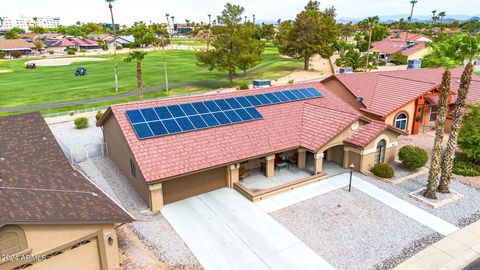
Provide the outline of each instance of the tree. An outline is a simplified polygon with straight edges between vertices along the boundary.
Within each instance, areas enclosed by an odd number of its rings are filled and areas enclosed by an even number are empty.
[[[418,3],[418,0],[411,0],[410,3],[412,5],[411,8],[410,16],[409,16],[407,25],[406,26],[406,34],[405,43],[409,42],[408,41],[408,35],[409,27],[411,23],[412,18],[414,9],[416,3]]]
[[[134,26],[130,29],[130,33],[132,34],[135,39],[135,43],[139,46],[148,46],[153,44],[156,40],[155,33],[153,29],[142,23],[139,23]]]
[[[363,59],[361,53],[356,50],[352,49],[349,50],[343,53],[341,53],[340,58],[337,59],[336,64],[337,66],[346,67],[350,67],[355,71],[359,68],[363,66]]]
[[[261,26],[260,30],[261,34],[261,37],[267,41],[267,42],[271,42],[274,39],[275,35],[275,28],[273,24],[268,24],[262,23]]]
[[[142,62],[145,57],[147,54],[146,52],[139,50],[134,50],[133,52],[132,50],[124,60],[125,62],[129,63],[135,60],[136,64],[137,78],[137,82],[139,97],[140,100],[143,101],[143,97],[142,76]]]
[[[196,56],[200,66],[206,66],[209,70],[228,71],[229,86],[233,88],[233,78],[236,74],[237,67],[243,69],[247,66],[253,65],[261,54],[263,50],[261,42],[257,40],[253,37],[254,29],[253,24],[242,25],[242,16],[244,12],[244,8],[240,6],[227,3],[220,16],[217,17],[219,25],[212,28],[213,35],[213,39],[211,43],[213,49],[199,51]]]
[[[354,24],[351,22],[348,23],[340,25],[340,36],[344,38],[344,40],[346,40],[350,37],[354,36],[354,34],[358,31],[358,27]]]
[[[440,23],[443,23],[444,21],[445,16],[446,18],[446,12],[444,11],[440,12],[439,12],[438,16],[440,20]]]
[[[375,24],[372,30],[372,36],[371,41],[373,42],[380,41],[384,39],[389,36],[389,32],[387,26],[379,24]]]
[[[472,160],[478,164],[480,164],[480,104],[475,106],[469,106],[469,110],[467,114],[464,119],[463,126],[460,131],[458,139],[458,143],[460,147],[467,157]]]
[[[35,46],[37,51],[39,51],[44,48],[44,45],[42,41],[38,39],[37,39],[33,41],[33,43]]]
[[[371,47],[372,38],[373,30],[376,25],[379,21],[379,17],[377,16],[372,16],[374,17],[369,17],[363,21],[363,24],[367,26],[368,28],[369,34],[368,45],[367,56],[365,66],[365,70],[369,69],[368,68],[369,62],[369,51]]]
[[[97,34],[101,34],[105,33],[105,30],[103,26],[99,24],[91,22],[89,22],[81,26],[82,31],[86,33],[87,35],[92,33]]]
[[[112,3],[116,1],[114,0],[105,0],[108,4],[109,2],[109,8],[111,17],[113,34],[114,36],[114,58],[113,56],[114,64],[114,72],[115,88],[115,92],[118,92],[118,74],[117,55],[117,37],[115,24],[113,12],[113,8]]]
[[[468,58],[468,62],[465,67],[460,80],[460,85],[458,90],[458,94],[453,114],[453,119],[449,138],[442,166],[442,173],[438,191],[442,193],[449,193],[449,187],[448,187],[452,174],[455,155],[455,152],[457,148],[457,142],[460,129],[462,124],[466,109],[466,98],[468,94],[473,72],[473,61],[480,53],[480,36],[463,35],[461,38],[460,47],[458,54],[462,61]]]
[[[24,34],[25,32],[25,30],[21,28],[17,27],[13,27],[13,28],[6,32],[5,34],[5,38],[8,39],[18,39],[20,34]]]
[[[43,34],[47,32],[47,29],[44,28],[39,26],[30,26],[29,28],[29,32],[30,31],[33,33]]]
[[[428,182],[424,196],[431,199],[437,199],[436,191],[437,185],[437,180],[440,173],[441,166],[442,150],[442,146],[447,114],[448,114],[448,106],[449,108],[448,98],[450,94],[451,82],[451,72],[448,66],[443,75],[442,82],[439,88],[439,105],[437,117],[436,122],[436,128],[434,146],[432,152],[431,164],[428,177]]]
[[[338,35],[338,30],[336,26],[336,22],[334,16],[335,12],[334,9],[327,9],[323,12],[319,11],[319,3],[316,1],[309,1],[306,6],[304,11],[297,14],[295,22],[291,23],[283,22],[277,35],[277,42],[280,53],[299,59],[304,59],[304,69],[308,70],[311,57],[317,54],[324,58],[329,58],[333,53],[334,48]],[[282,33],[279,32],[288,30],[288,33],[284,32]]]

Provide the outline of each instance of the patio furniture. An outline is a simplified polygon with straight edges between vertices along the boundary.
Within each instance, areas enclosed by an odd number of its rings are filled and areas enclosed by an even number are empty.
[[[275,164],[275,166],[277,170],[281,170],[283,168],[289,168],[290,165],[288,164],[290,163],[284,162],[280,163]]]
[[[245,169],[244,167],[240,167],[239,174],[239,179],[242,180],[247,177],[248,177],[250,173],[249,170]]]
[[[291,164],[294,165],[296,165],[298,162],[298,154],[294,154],[286,158],[286,161]]]

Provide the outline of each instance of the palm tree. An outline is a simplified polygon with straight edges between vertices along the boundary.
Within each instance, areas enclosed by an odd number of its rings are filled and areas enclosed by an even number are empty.
[[[436,15],[437,10],[433,10],[432,13],[432,25],[435,25],[436,21],[438,17]]]
[[[440,12],[439,12],[438,16],[440,19],[440,23],[444,23],[443,22],[446,15],[446,12],[444,11]]]
[[[252,15],[253,19],[253,23],[255,26],[255,23],[256,15],[254,14]]]
[[[345,67],[351,67],[354,71],[361,67],[363,63],[362,61],[362,57],[361,53],[355,50],[351,49],[346,52],[341,54],[340,58],[338,58],[336,63],[338,66]]]
[[[114,39],[114,55],[113,59],[114,63],[114,72],[115,88],[115,92],[118,92],[118,74],[117,55],[117,42],[116,29],[114,20],[113,9],[112,3],[116,1],[114,0],[104,0],[109,4],[108,8],[109,7],[112,23],[112,27]]]
[[[213,15],[209,14],[208,13],[209,21],[209,25],[211,25],[211,16]]]
[[[33,19],[35,27],[39,26],[38,25],[38,17],[34,17],[31,19]]]
[[[137,69],[137,82],[139,97],[140,100],[143,101],[143,97],[142,76],[142,62],[144,58],[147,54],[146,52],[139,50],[132,50],[124,60],[125,62],[129,63],[133,61],[136,61]]]
[[[436,191],[437,187],[437,180],[440,173],[441,158],[442,152],[442,145],[448,110],[449,105],[448,100],[450,94],[451,82],[451,74],[450,67],[447,67],[443,75],[442,82],[439,89],[440,96],[439,99],[439,105],[437,117],[436,122],[436,129],[434,145],[432,152],[431,164],[428,177],[428,181],[424,196],[431,199],[437,199]]]
[[[371,41],[372,37],[373,29],[378,22],[379,22],[379,18],[378,16],[374,16],[372,17],[368,17],[368,18],[364,20],[364,22],[367,26],[369,30],[369,34],[368,47],[366,60],[365,67],[365,71],[369,70],[368,69],[369,63],[369,53],[371,46]]]
[[[419,1],[417,0],[411,0],[410,3],[411,4],[412,4],[410,16],[408,17],[408,21],[406,29],[406,36],[405,43],[409,42],[408,41],[408,34],[409,26],[411,22],[413,14],[415,4]]]
[[[167,31],[170,36],[170,29],[171,31],[170,26],[170,21],[169,20],[170,14],[166,13],[168,14],[165,14],[167,19],[167,23],[168,29],[167,30],[169,31]]]
[[[175,20],[174,22],[175,16],[171,16],[172,22],[172,26],[173,30],[172,28],[172,33],[175,37],[177,34],[176,35],[175,25]]]
[[[473,68],[473,61],[480,53],[480,36],[463,35],[461,39],[460,50],[459,54],[464,60],[468,58],[468,62],[465,67],[462,75],[460,81],[456,103],[453,114],[453,120],[445,154],[442,166],[442,173],[439,186],[438,191],[442,193],[449,193],[449,183],[452,175],[455,152],[457,148],[457,141],[460,129],[462,124],[466,109],[466,98],[468,94],[472,78]]]

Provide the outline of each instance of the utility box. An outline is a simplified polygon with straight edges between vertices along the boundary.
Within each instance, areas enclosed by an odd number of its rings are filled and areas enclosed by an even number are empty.
[[[408,60],[408,64],[407,69],[420,69],[421,67],[421,65],[422,61],[420,60]]]
[[[270,80],[260,79],[258,80],[253,80],[253,88],[266,88],[271,87],[271,82]]]

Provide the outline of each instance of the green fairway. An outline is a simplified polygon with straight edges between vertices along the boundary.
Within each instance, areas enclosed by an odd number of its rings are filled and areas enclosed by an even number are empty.
[[[35,70],[25,70],[25,59],[20,59],[0,62],[0,70],[12,70],[7,73],[0,73],[0,107],[8,107],[52,103],[64,101],[79,100],[115,95],[113,79],[113,65],[111,56],[96,56],[109,59],[109,61],[76,63],[68,66],[48,67],[39,67]],[[223,72],[211,71],[197,65],[195,51],[167,51],[167,60],[169,79],[169,84],[216,80],[225,78],[227,74]],[[275,79],[291,72],[297,68],[301,68],[301,63],[297,61],[278,61],[283,60],[279,55],[276,48],[267,47],[263,56],[261,64],[279,62],[257,71],[244,78],[234,80],[237,85],[255,78],[262,78]],[[149,52],[143,63],[143,78],[144,88],[165,85],[162,51]],[[118,54],[118,61],[120,93],[136,90],[136,63],[123,63],[124,54]],[[83,65],[87,70],[87,77],[74,77],[75,68]],[[195,91],[199,87],[186,87],[173,90],[168,94],[174,94],[181,92]],[[201,89],[220,87],[226,87],[227,83],[219,83],[211,85],[203,85]],[[158,91],[150,94],[154,97],[165,96],[164,91]],[[111,101],[106,103],[117,103]]]
[[[478,71],[475,72],[475,73],[480,76],[480,70]]]

